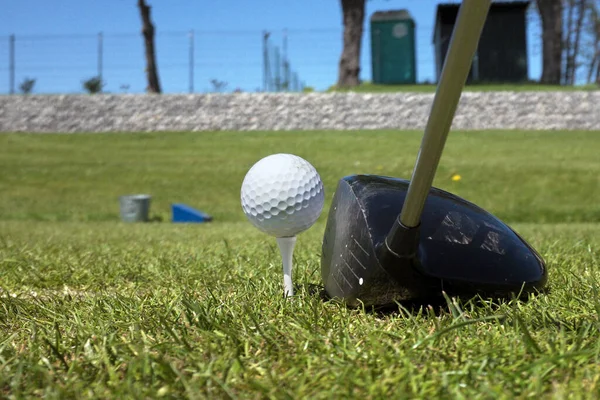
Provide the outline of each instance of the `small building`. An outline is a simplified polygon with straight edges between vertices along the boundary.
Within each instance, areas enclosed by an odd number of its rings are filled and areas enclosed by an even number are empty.
[[[417,77],[416,54],[416,24],[407,9],[398,10],[378,11],[371,16],[370,22],[372,76],[372,82],[376,84],[416,84]]]
[[[528,81],[527,30],[527,23],[526,16],[530,1],[501,1],[492,3],[482,34],[467,82],[514,83]],[[452,33],[459,9],[460,3],[438,4],[436,15],[433,39],[436,67],[436,79],[439,80]]]

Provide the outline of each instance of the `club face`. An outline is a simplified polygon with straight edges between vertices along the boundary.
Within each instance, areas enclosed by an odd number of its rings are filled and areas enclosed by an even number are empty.
[[[330,210],[322,248],[322,278],[329,297],[341,299],[351,306],[362,304],[369,306],[390,304],[396,301],[414,300],[439,296],[443,290],[452,294],[463,295],[487,294],[497,296],[525,293],[544,286],[548,277],[544,262],[534,249],[509,227],[491,214],[459,197],[438,189],[432,188],[425,204],[419,229],[419,243],[417,257],[410,259],[389,258],[381,250],[386,236],[400,212],[409,184],[406,180],[370,175],[353,175],[340,180]]]

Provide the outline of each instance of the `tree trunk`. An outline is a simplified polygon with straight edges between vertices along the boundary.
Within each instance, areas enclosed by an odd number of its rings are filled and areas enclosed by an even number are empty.
[[[343,39],[343,49],[339,64],[338,78],[337,87],[351,87],[356,86],[360,83],[359,79],[360,67],[360,57],[365,9],[365,0],[341,0],[344,30]]]
[[[597,52],[592,58],[589,64],[588,71],[587,80],[586,84],[591,84],[593,78],[596,73],[596,65],[598,64],[600,68],[600,52]]]
[[[595,47],[595,54],[596,78],[595,83],[600,86],[600,1],[597,1],[597,3],[591,3],[591,17],[594,29]],[[594,62],[590,68],[594,74]]]
[[[561,0],[537,0],[537,4],[542,24],[543,56],[543,68],[541,82],[547,84],[560,84],[561,80],[562,54],[562,36],[563,28],[562,7]]]
[[[566,28],[565,37],[563,42],[564,60],[565,61],[562,82],[564,84],[568,84],[570,80],[570,76],[572,67],[571,63],[572,61],[572,44],[571,40],[573,35],[573,13],[575,6],[575,0],[569,0],[565,2],[567,8],[566,23]]]
[[[575,37],[573,40],[571,55],[571,62],[570,60],[571,68],[569,78],[569,84],[573,85],[575,84],[577,68],[578,68],[577,59],[578,55],[581,36],[582,27],[586,12],[585,6],[586,4],[586,0],[579,0],[577,4],[577,21],[575,27]]]
[[[150,17],[150,6],[146,5],[145,0],[138,0],[138,6],[140,10],[143,25],[142,30],[142,34],[144,38],[145,47],[146,69],[147,80],[148,84],[146,90],[150,93],[161,93],[160,83],[158,76],[155,54],[154,37],[155,30]]]

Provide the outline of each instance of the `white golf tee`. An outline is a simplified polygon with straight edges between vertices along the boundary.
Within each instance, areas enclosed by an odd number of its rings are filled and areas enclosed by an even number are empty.
[[[282,259],[284,279],[284,296],[286,297],[295,295],[294,294],[292,279],[293,254],[296,241],[296,235],[291,237],[283,237],[277,238],[277,241]]]

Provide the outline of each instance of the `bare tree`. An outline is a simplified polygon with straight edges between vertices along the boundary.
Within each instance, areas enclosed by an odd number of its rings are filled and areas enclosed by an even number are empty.
[[[596,0],[596,2],[590,0],[589,6],[589,33],[592,39],[592,52],[589,60],[587,82],[591,83],[595,74],[595,83],[600,85],[600,1]]]
[[[596,69],[596,84],[600,86],[600,9],[599,11],[600,6],[596,6],[595,11],[595,42],[596,46],[595,59]]]
[[[567,8],[566,12],[567,16],[567,27],[564,44],[565,62],[564,76],[563,83],[573,85],[576,79],[576,73],[579,66],[577,59],[581,56],[580,51],[580,46],[582,35],[583,23],[586,18],[589,0],[569,0],[566,4]]]
[[[210,82],[212,86],[214,92],[220,93],[220,92],[224,91],[228,84],[227,82],[218,80],[219,79],[211,79]]]
[[[577,58],[579,54],[579,49],[583,23],[586,13],[586,0],[578,0],[576,5],[577,11],[577,21],[575,27],[575,37],[573,41],[573,49],[571,55],[569,83],[572,85],[575,84],[576,76],[577,69],[579,65],[577,63]]]
[[[36,79],[31,79],[26,77],[19,86],[19,88],[23,94],[29,94],[32,92],[36,82]]]
[[[144,38],[146,65],[146,72],[148,85],[146,90],[150,93],[161,93],[161,89],[157,69],[154,40],[155,29],[150,17],[150,13],[151,7],[146,4],[145,0],[138,0],[137,4],[140,11],[142,22],[142,34]]]
[[[85,80],[82,83],[83,88],[90,94],[96,94],[101,92],[105,84],[99,76],[95,76]]]
[[[567,84],[569,80],[570,71],[571,67],[571,54],[572,46],[571,42],[573,34],[573,13],[575,6],[575,0],[565,0],[563,5],[566,12],[566,30],[563,41],[564,63],[563,75],[562,82]]]
[[[563,40],[563,13],[562,0],[536,0],[537,7],[539,12],[542,25],[543,66],[541,82],[547,84],[560,84],[561,80]]]
[[[359,78],[361,45],[365,12],[365,0],[341,0],[344,30],[343,37],[343,49],[339,63],[338,78],[337,87],[350,87],[357,86],[360,82]]]

